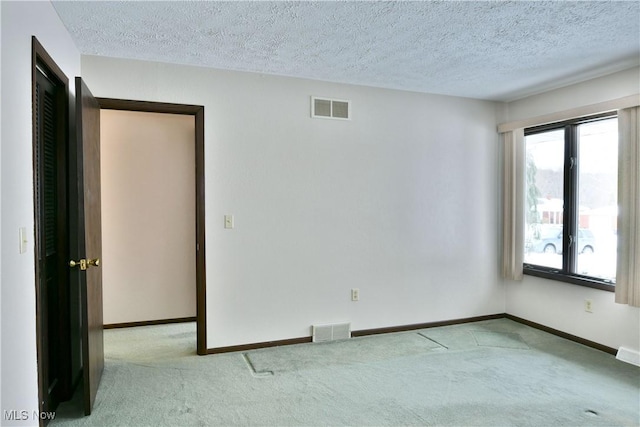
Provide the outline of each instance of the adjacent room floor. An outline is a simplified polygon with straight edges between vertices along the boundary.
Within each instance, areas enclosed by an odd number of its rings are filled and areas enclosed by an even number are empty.
[[[195,324],[177,324],[105,331],[105,369],[92,416],[82,418],[79,403],[73,402],[60,408],[53,426],[118,426],[257,425],[268,426],[347,425],[564,426],[636,426],[640,424],[640,368],[619,361],[610,355],[506,319],[358,338],[321,344],[305,344],[207,356],[195,356]]]

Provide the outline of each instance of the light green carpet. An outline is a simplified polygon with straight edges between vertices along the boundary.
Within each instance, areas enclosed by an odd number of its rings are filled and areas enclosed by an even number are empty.
[[[506,319],[359,338],[338,342],[298,345],[219,355],[195,356],[195,323],[105,331],[105,369],[92,416],[81,417],[78,401],[60,407],[53,426],[202,426],[255,425],[274,426],[319,425],[326,426],[395,425],[505,426],[640,426],[640,368],[618,361],[612,356]]]

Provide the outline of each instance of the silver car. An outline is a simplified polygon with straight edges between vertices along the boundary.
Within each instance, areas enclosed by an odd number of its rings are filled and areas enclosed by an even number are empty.
[[[530,250],[533,252],[556,253],[562,253],[562,226],[553,226],[542,229],[539,238],[533,239],[531,242]],[[591,230],[581,228],[578,231],[578,252],[582,254],[589,254],[594,252],[595,242],[595,238]]]

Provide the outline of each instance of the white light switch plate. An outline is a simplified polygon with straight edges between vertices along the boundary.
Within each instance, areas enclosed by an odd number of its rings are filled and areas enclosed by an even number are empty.
[[[26,253],[27,247],[28,242],[27,237],[26,227],[20,227],[19,230],[19,253],[22,254]]]
[[[225,228],[228,229],[233,229],[234,227],[234,220],[233,215],[225,215],[224,218]]]

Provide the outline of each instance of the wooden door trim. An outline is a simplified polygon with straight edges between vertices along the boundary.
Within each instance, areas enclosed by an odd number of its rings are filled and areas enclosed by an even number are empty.
[[[197,355],[207,355],[206,312],[206,269],[205,246],[205,184],[204,161],[204,106],[117,99],[96,97],[101,109],[142,112],[193,115],[195,119],[195,134],[196,214],[196,301],[197,345]]]
[[[56,80],[56,85],[64,92],[57,101],[56,110],[62,110],[63,116],[60,120],[65,124],[58,131],[58,140],[64,144],[64,153],[68,150],[70,134],[70,111],[69,80],[34,35],[32,37],[32,65],[31,69],[32,85],[32,157],[34,192],[34,228],[36,236],[34,244],[35,291],[36,299],[36,336],[38,391],[38,407],[41,412],[47,410],[44,406],[44,398],[47,392],[44,375],[48,362],[45,358],[42,343],[42,308],[41,304],[43,296],[40,286],[41,269],[39,262],[39,256],[42,246],[38,231],[42,225],[40,219],[41,212],[37,210],[38,204],[36,191],[37,183],[41,182],[40,168],[36,158],[36,154],[40,148],[36,130],[37,116],[36,101],[37,67],[41,67],[51,80]],[[70,333],[68,325],[68,305],[60,305],[61,331],[61,351],[66,352],[61,358],[62,363],[67,363],[62,369],[64,373],[61,379],[63,399],[70,397],[72,384],[70,358]],[[68,256],[69,242],[68,229],[61,229],[57,224],[56,231],[64,246],[59,256],[63,258]],[[68,154],[63,154],[65,157],[58,169],[58,174],[64,176],[68,167]],[[63,303],[68,303],[69,293],[63,286],[61,293]],[[66,192],[67,183],[64,179],[60,184],[65,188],[65,194],[61,203],[67,203]],[[66,218],[68,214],[68,205],[62,215]],[[45,425],[44,421],[40,418],[39,425]],[[57,275],[64,276],[64,272],[60,271]],[[61,284],[69,281],[61,280]]]

